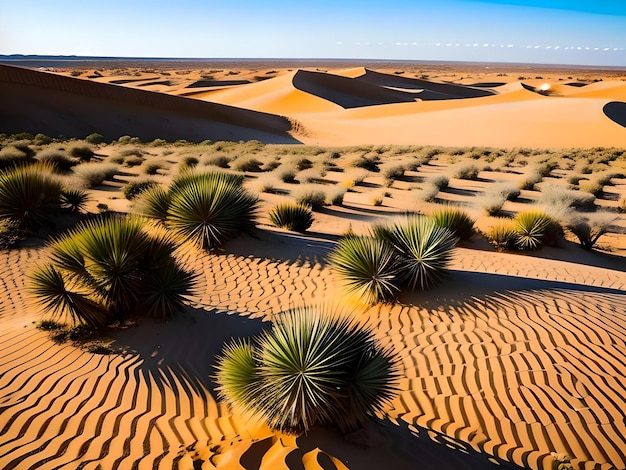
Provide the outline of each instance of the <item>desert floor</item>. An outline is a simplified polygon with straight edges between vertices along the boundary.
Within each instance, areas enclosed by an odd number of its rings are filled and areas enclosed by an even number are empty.
[[[618,72],[571,70],[496,70],[380,67],[356,93],[326,70],[272,65],[210,68],[64,68],[51,77],[79,76],[80,84],[136,77],[145,82],[125,83],[111,91],[85,87],[69,108],[58,108],[76,93],[60,82],[26,77],[27,85],[15,83],[25,76],[4,72],[15,94],[41,87],[59,92],[55,99],[35,98],[23,107],[34,116],[33,123],[61,114],[67,127],[83,131],[75,117],[87,116],[101,98],[136,100],[135,95],[116,95],[118,89],[164,91],[229,108],[211,108],[224,136],[199,143],[139,140],[132,131],[114,143],[87,144],[83,141],[27,142],[39,156],[52,149],[68,155],[74,145],[88,145],[95,151],[94,165],[115,165],[114,176],[91,187],[77,169],[62,177],[66,185],[87,187],[91,197],[87,211],[133,212],[133,204],[121,192],[128,183],[145,180],[166,184],[183,168],[244,172],[246,187],[261,197],[256,237],[237,238],[216,253],[196,253],[185,261],[203,276],[201,286],[185,314],[168,322],[129,324],[107,332],[104,352],[95,353],[70,342],[57,343],[37,326],[43,317],[27,294],[27,272],[46,259],[46,242],[54,231],[42,230],[0,255],[0,467],[10,469],[211,468],[353,468],[552,468],[555,453],[567,455],[575,468],[619,469],[626,468],[626,217],[622,213],[626,191],[623,109],[626,85]],[[446,204],[461,207],[476,219],[477,234],[457,247],[445,281],[427,292],[403,293],[397,303],[367,307],[350,303],[351,312],[373,327],[382,344],[391,346],[402,361],[400,392],[387,411],[360,434],[346,437],[322,428],[299,438],[274,433],[263,424],[241,419],[215,397],[214,360],[227,340],[256,333],[279,312],[298,305],[347,304],[344,288],[325,258],[345,232],[367,233],[371,225],[415,210],[426,214]],[[583,250],[570,230],[560,245],[532,252],[496,251],[486,236],[498,220],[537,205],[561,217],[609,218],[608,230],[592,251]],[[344,200],[315,212],[315,223],[304,235],[271,227],[266,211],[281,200],[298,198],[303,191],[319,191],[329,198],[340,191]],[[423,90],[433,93],[472,93],[504,87],[505,91],[488,95],[404,102],[406,92],[372,82],[400,76],[479,87]],[[178,118],[202,132],[195,104],[177,114],[165,97],[156,108],[176,128]],[[582,195],[593,200],[595,213],[565,210],[554,194]],[[484,210],[505,185],[525,188],[491,216]],[[150,104],[133,100],[120,115],[133,126]],[[250,81],[202,87],[188,95],[190,81]],[[337,78],[368,76],[366,69],[338,67]],[[449,185],[425,196],[440,175],[448,177]],[[231,142],[230,135],[243,136],[252,129],[257,141]],[[158,129],[160,116],[134,129]],[[15,141],[8,136],[1,141],[0,158]],[[107,120],[121,112],[112,105],[102,111]],[[555,92],[541,94],[537,91],[546,80]],[[281,180],[284,170],[295,173],[292,183]],[[457,136],[462,122],[473,128]],[[59,220],[57,231],[70,223]],[[403,167],[401,176],[390,170]]]

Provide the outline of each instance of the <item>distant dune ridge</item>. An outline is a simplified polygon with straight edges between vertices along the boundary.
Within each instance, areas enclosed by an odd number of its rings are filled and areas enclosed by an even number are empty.
[[[621,105],[626,99],[626,83],[612,80],[581,86],[581,82],[549,82],[541,78],[496,81],[492,80],[470,84],[430,80],[380,72],[361,67],[339,70],[292,70],[280,73],[274,69],[256,77],[254,81],[240,75],[235,79],[228,73],[218,78],[199,75],[188,83],[181,83],[180,77],[150,72],[140,77],[124,76],[90,76],[92,81],[8,66],[0,65],[1,128],[4,133],[26,131],[79,137],[97,131],[112,139],[129,134],[147,140],[155,138],[199,140],[258,140],[268,143],[299,143],[324,145],[395,144],[560,148],[622,145],[626,140],[626,130]]]
[[[116,138],[122,135],[136,136],[146,140],[160,138],[172,140],[181,139],[200,141],[205,139],[240,140],[256,139],[268,142],[296,142],[287,133],[292,125],[285,118],[213,103],[209,103],[158,93],[80,79],[4,65],[0,65],[0,128],[2,132],[13,133],[25,131],[36,133],[82,137],[97,131],[109,138]]]

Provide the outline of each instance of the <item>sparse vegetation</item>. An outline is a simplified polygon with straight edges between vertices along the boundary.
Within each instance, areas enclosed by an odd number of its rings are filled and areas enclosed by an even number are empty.
[[[269,212],[270,221],[276,226],[280,228],[285,228],[292,231],[301,232],[305,232],[312,224],[314,219],[313,214],[309,206],[288,202],[275,205]]]

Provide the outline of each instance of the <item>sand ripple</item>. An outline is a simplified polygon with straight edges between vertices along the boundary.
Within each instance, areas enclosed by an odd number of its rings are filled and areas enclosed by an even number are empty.
[[[315,446],[303,440],[274,435],[264,425],[243,421],[214,399],[211,362],[229,337],[256,332],[271,315],[290,306],[342,299],[335,287],[336,280],[322,260],[328,246],[297,240],[287,247],[300,247],[300,255],[276,259],[265,253],[269,248],[259,241],[256,252],[201,256],[193,262],[203,273],[203,286],[188,314],[167,324],[149,324],[116,333],[117,354],[105,356],[87,353],[68,345],[55,345],[32,323],[39,318],[24,298],[24,273],[41,255],[36,249],[15,250],[0,256],[0,467],[5,469],[192,468],[194,459],[203,461],[201,468],[355,468],[327,444]],[[405,303],[373,308],[364,313],[382,339],[400,353],[403,369],[402,392],[388,412],[397,429],[410,443],[428,433],[437,446],[449,451],[488,455],[531,468],[549,468],[551,451],[569,454],[583,468],[626,468],[626,300],[622,294],[626,273],[556,261],[460,249],[449,282],[431,292],[404,299]]]

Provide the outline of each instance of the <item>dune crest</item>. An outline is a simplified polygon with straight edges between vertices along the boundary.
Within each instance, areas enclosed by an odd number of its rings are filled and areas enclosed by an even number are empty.
[[[5,132],[13,133],[22,132],[44,133],[53,136],[60,135],[82,137],[94,132],[100,133],[111,139],[124,135],[136,136],[146,140],[161,138],[173,140],[180,139],[199,141],[207,139],[220,140],[243,140],[254,139],[266,142],[296,143],[288,133],[291,127],[288,120],[279,116],[164,94],[37,71],[0,64],[0,128]]]

